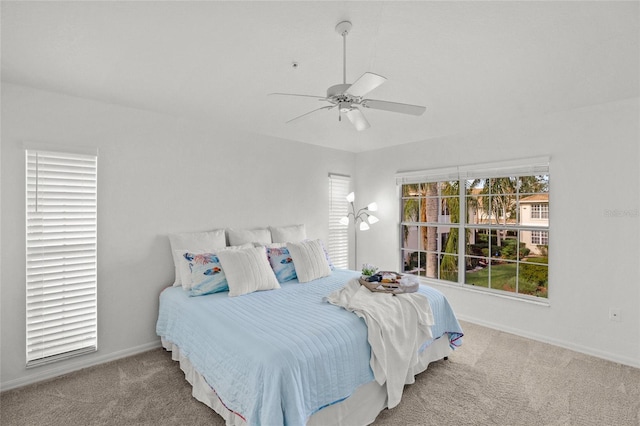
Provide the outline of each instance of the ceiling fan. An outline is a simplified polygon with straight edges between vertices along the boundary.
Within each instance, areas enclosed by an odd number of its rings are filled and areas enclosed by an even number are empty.
[[[338,119],[341,120],[343,112],[359,132],[371,127],[361,110],[365,108],[375,109],[419,116],[424,113],[427,107],[372,99],[365,99],[364,96],[385,82],[386,78],[377,74],[366,72],[352,84],[346,84],[346,38],[353,25],[348,21],[342,21],[334,28],[343,38],[343,83],[331,86],[327,90],[326,96],[320,96],[284,93],[273,93],[269,95],[277,95],[307,97],[315,98],[321,101],[325,101],[332,104],[318,108],[287,121],[289,123],[321,110],[329,110],[337,108],[339,112]]]

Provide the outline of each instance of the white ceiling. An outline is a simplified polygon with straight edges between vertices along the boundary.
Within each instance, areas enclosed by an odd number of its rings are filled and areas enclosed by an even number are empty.
[[[487,2],[483,1],[343,2],[315,1],[293,2],[158,2],[1,2],[2,81],[6,81],[186,118],[220,123],[266,135],[356,152],[481,129],[507,121],[638,96],[640,83],[639,2]],[[372,128],[358,133],[346,119],[338,123],[336,110],[320,112],[288,125],[285,121],[325,104],[310,98],[266,96],[270,91],[323,95],[328,87],[342,82],[342,39],[333,29],[340,20],[350,20],[354,26],[347,40],[347,81],[351,83],[367,70],[385,76],[389,80],[370,94],[372,98],[427,106],[426,114],[416,117],[375,110],[364,111]]]

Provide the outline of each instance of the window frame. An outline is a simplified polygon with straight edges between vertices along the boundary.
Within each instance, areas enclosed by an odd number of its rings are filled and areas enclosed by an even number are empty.
[[[546,224],[528,223],[521,215],[519,200],[533,193],[524,191],[515,193],[515,205],[509,208],[514,213],[515,223],[501,223],[490,213],[487,223],[468,223],[467,200],[470,195],[467,190],[467,182],[474,179],[516,178],[520,184],[522,176],[546,176],[546,190],[540,193],[551,193],[550,179],[549,156],[511,161],[406,172],[398,172],[395,177],[398,188],[399,210],[399,244],[400,266],[404,273],[406,254],[418,251],[418,259],[423,251],[419,242],[417,247],[405,246],[405,227],[409,225],[414,227],[427,225],[431,222],[423,222],[403,221],[406,199],[402,185],[432,182],[455,182],[458,186],[457,191],[459,215],[459,221],[445,224],[457,230],[458,234],[466,237],[457,238],[457,250],[445,253],[437,252],[440,258],[445,255],[457,255],[456,279],[442,279],[441,259],[437,263],[437,274],[430,278],[426,270],[422,279],[442,284],[452,285],[474,290],[485,291],[508,297],[513,297],[548,304],[549,298],[548,271],[549,273],[548,248],[549,223],[548,203],[544,203],[547,208]],[[515,264],[515,291],[510,291],[501,289],[491,288],[491,271],[489,273],[487,288],[467,283],[467,261],[470,256],[467,252],[467,239],[468,231],[488,229],[490,233],[500,229],[516,240],[516,256],[514,260],[505,259],[504,264]],[[520,292],[529,290],[518,285],[532,282],[522,281],[520,266],[526,263],[521,256],[521,244],[525,243],[524,234],[533,231],[541,231],[547,234],[547,244],[539,244],[537,257],[542,257],[543,265],[546,269],[546,282],[544,288],[535,290],[531,295]],[[491,252],[487,257],[489,264],[493,263]],[[409,263],[410,268],[414,263]]]
[[[25,249],[26,335],[25,352],[27,368],[33,367],[97,351],[98,342],[97,327],[97,224],[98,155],[97,149],[68,148],[34,145],[25,147]]]
[[[351,177],[347,175],[329,173],[329,214],[327,250],[332,263],[336,268],[343,269],[348,269],[350,260],[350,251],[349,230],[348,225],[344,225],[339,221],[349,213],[349,204],[346,198],[350,191],[351,187]]]

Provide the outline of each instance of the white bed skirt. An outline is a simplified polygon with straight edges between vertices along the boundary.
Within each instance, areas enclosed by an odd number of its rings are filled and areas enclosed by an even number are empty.
[[[368,425],[372,423],[380,412],[387,407],[386,385],[381,386],[374,381],[361,385],[349,398],[338,403],[328,406],[313,414],[307,422],[307,426],[323,426],[329,424],[340,426]],[[163,338],[162,343],[163,347],[172,353],[172,360],[178,361],[187,381],[191,384],[193,389],[192,393],[193,397],[211,408],[224,418],[227,426],[246,426],[245,420],[238,414],[230,410],[221,402],[216,393],[193,366],[188,358],[182,354],[179,347]],[[430,363],[441,359],[447,356],[452,352],[446,335],[436,340],[421,353],[418,365],[414,369],[414,376],[426,370]]]

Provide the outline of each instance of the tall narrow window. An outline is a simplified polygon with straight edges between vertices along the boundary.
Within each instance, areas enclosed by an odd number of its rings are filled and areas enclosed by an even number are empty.
[[[349,260],[349,249],[348,226],[340,223],[340,219],[348,215],[348,204],[346,197],[349,192],[350,184],[350,177],[341,175],[331,174],[329,176],[330,199],[329,218],[329,228],[328,251],[333,264],[338,268],[347,269]]]
[[[28,149],[26,155],[26,317],[27,331],[26,352],[27,366],[37,365],[97,350],[97,155],[34,150]]]

